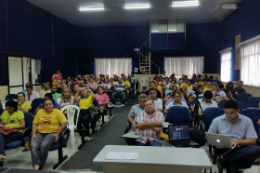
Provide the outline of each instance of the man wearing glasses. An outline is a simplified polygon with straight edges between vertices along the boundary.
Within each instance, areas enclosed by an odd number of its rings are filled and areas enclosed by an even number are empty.
[[[25,100],[29,102],[30,103],[32,103],[34,99],[39,98],[40,98],[39,93],[33,90],[33,87],[30,85],[29,85],[27,86],[26,87]]]

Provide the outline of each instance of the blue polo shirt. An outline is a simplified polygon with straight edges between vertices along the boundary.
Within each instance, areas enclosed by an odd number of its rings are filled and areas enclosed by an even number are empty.
[[[257,139],[258,137],[255,130],[253,123],[251,119],[241,114],[237,115],[239,116],[237,120],[233,123],[232,123],[227,119],[225,114],[223,115],[218,117],[213,120],[208,132],[213,133],[225,135],[230,136],[230,137],[232,141],[237,140],[243,140],[251,138],[252,139]]]

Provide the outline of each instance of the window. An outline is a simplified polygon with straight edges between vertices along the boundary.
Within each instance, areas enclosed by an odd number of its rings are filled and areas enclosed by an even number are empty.
[[[229,49],[226,49],[220,52],[221,54],[221,81],[225,82],[229,82],[231,77],[231,52],[232,48],[227,48]]]
[[[102,74],[111,76],[114,74],[119,75],[123,73],[126,75],[131,74],[132,68],[132,59],[130,58],[117,58],[119,59],[113,58],[96,58],[95,61],[95,69],[96,75]]]
[[[258,37],[258,39],[245,44],[241,43],[240,52],[241,65],[241,69],[240,73],[241,79],[244,83],[244,84],[249,85],[256,86],[260,87],[260,82],[259,78],[260,70],[260,40]]]
[[[174,73],[179,76],[180,75],[184,74],[188,75],[192,75],[194,73],[201,73],[203,72],[204,62],[204,57],[178,57],[174,58],[168,57],[164,59],[164,64],[165,68],[164,68],[168,76],[169,76],[173,73]]]

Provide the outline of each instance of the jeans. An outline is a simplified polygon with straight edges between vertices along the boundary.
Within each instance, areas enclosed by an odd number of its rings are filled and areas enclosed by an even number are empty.
[[[31,144],[31,150],[32,162],[33,166],[37,165],[41,165],[43,167],[45,164],[46,160],[48,156],[49,149],[54,145],[55,141],[55,137],[52,136],[56,134],[56,133],[43,134],[41,133],[36,133],[36,138],[34,139],[33,140]]]
[[[89,121],[91,120],[91,116],[89,112],[89,110],[83,109],[85,110],[80,110],[79,116],[78,119],[77,129],[83,129],[84,126],[85,132],[85,136],[89,136]],[[83,124],[83,128],[82,126]]]
[[[229,153],[223,156],[224,160],[228,161],[227,162],[227,168],[226,166],[227,173],[238,173],[240,168],[241,169],[246,168],[250,168],[255,160],[259,157],[260,157],[260,149],[258,146],[254,145],[249,145],[251,146],[246,146],[239,149],[235,149],[235,150],[233,153],[232,151]],[[227,151],[219,150],[217,149],[216,151],[217,155],[221,155]]]
[[[16,141],[21,140],[22,136],[22,133],[20,132],[14,132],[16,133],[11,133],[8,135],[7,136],[2,134],[1,132],[0,135],[0,155],[6,156],[5,149],[5,145],[12,142]],[[0,166],[3,166],[3,162],[0,162]]]
[[[150,143],[150,141],[147,141],[146,144],[144,144],[138,141],[136,141],[137,145],[140,146],[149,146],[160,147],[163,145],[159,142],[156,142]]]
[[[115,104],[116,104],[116,98],[120,98],[120,100],[121,104],[125,104],[125,93],[123,92],[114,92],[112,95],[112,103]]]

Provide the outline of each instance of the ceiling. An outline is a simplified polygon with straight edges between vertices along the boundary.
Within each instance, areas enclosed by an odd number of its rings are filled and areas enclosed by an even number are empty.
[[[151,20],[160,20],[181,19],[185,19],[189,23],[199,23],[218,22],[222,19],[215,18],[214,15],[220,8],[222,3],[230,3],[239,2],[242,0],[200,0],[200,6],[196,7],[175,8],[169,7],[173,0],[26,0],[29,2],[40,8],[45,10],[53,14],[58,17],[67,21],[77,26],[124,26],[145,25],[149,25]],[[122,7],[128,3],[134,3],[149,3],[152,5],[152,9],[130,10],[126,10]],[[95,12],[81,12],[77,9],[82,6],[92,6],[97,4],[104,4],[106,10]]]

